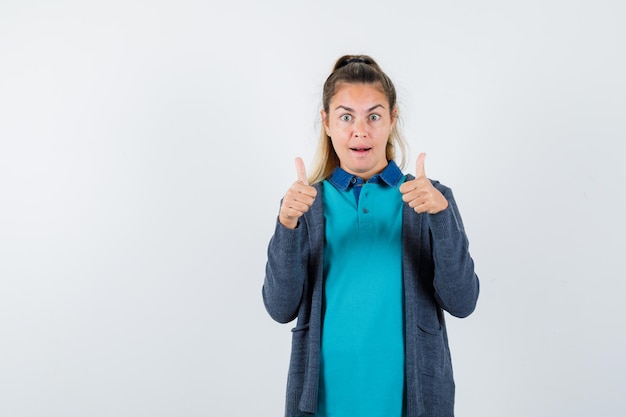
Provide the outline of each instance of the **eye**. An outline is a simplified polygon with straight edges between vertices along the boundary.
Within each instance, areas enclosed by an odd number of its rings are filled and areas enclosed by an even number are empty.
[[[381,119],[381,116],[378,114],[372,114],[369,116],[369,120],[373,121],[377,121]]]
[[[352,116],[349,114],[344,114],[340,116],[340,120],[343,121],[348,122],[352,120]]]

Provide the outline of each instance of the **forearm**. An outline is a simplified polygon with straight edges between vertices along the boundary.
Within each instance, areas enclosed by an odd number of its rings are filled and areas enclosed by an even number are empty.
[[[458,317],[466,317],[474,311],[479,293],[479,282],[474,270],[474,263],[469,252],[469,243],[463,227],[463,224],[451,191],[447,190],[445,195],[449,202],[449,208],[435,215],[430,215],[430,228],[432,240],[434,267],[434,282],[435,294],[440,305],[451,314]]]
[[[302,260],[302,243],[304,231],[301,227],[290,229],[277,222],[275,232],[268,246],[268,257],[266,265],[266,274],[262,291],[264,304],[271,317],[278,322],[285,323],[294,319],[297,315],[298,309],[302,295],[304,284],[305,270]]]

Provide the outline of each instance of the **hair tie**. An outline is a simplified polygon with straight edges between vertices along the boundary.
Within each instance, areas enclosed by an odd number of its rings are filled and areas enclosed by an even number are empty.
[[[351,63],[360,63],[369,64],[367,61],[361,58],[350,58],[345,61],[344,65],[347,65]]]

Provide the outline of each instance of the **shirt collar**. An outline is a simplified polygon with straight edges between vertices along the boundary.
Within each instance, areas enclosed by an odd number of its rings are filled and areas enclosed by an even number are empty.
[[[376,183],[383,182],[392,187],[396,187],[402,178],[403,174],[395,162],[392,159],[385,168],[378,174],[371,177],[367,182],[372,183]],[[360,184],[364,183],[363,179],[347,172],[338,166],[328,178],[329,182],[334,185],[337,189],[345,191],[355,184]]]

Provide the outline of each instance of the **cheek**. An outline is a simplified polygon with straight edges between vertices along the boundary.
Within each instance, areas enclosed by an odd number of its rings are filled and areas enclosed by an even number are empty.
[[[347,128],[346,127],[346,126],[335,123],[336,124],[331,124],[329,127],[329,131],[331,138],[337,138],[337,140],[341,140],[346,137],[349,133]]]
[[[329,128],[334,132],[340,132],[342,129],[342,125],[336,121],[334,121],[329,124]]]
[[[347,148],[347,141],[336,137],[330,141],[335,154],[341,158],[343,158],[343,155],[348,151]]]
[[[383,138],[387,141],[391,133],[391,128],[390,126],[386,126],[382,128],[378,130],[378,132],[381,138]]]

